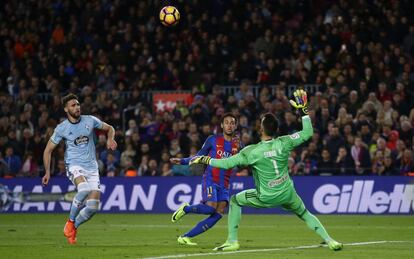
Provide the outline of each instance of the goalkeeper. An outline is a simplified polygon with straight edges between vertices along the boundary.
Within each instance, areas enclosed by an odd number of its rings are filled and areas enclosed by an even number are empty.
[[[290,100],[291,105],[302,115],[302,123],[303,127],[302,131],[287,136],[275,137],[278,130],[278,122],[275,116],[270,113],[264,114],[261,118],[261,126],[260,130],[261,138],[261,142],[257,144],[247,146],[236,155],[225,159],[213,159],[207,156],[199,156],[193,158],[190,164],[200,163],[224,169],[232,168],[238,166],[250,166],[253,172],[256,189],[249,189],[232,196],[230,200],[230,207],[228,219],[228,237],[226,242],[213,250],[218,251],[234,251],[239,249],[238,236],[238,228],[241,217],[241,208],[245,206],[257,208],[271,208],[280,206],[284,209],[294,213],[302,220],[323,239],[331,250],[341,250],[343,245],[330,237],[323,226],[317,218],[307,210],[303,202],[296,192],[292,181],[289,176],[288,167],[288,158],[291,150],[310,139],[313,133],[313,129],[307,108],[307,93],[303,90],[299,89],[294,92],[294,96],[295,100]]]

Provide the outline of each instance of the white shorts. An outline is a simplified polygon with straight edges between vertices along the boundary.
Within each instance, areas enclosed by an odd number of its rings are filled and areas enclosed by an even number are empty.
[[[79,166],[71,166],[67,172],[67,176],[72,183],[75,184],[74,179],[75,179],[80,176],[84,176],[87,182],[89,183],[91,190],[97,191],[101,191],[100,184],[99,173],[98,169],[97,171],[87,171],[81,167]]]

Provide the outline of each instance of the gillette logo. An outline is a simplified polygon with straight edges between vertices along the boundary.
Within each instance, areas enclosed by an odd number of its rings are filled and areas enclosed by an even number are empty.
[[[313,206],[317,212],[326,214],[331,213],[368,213],[379,214],[388,212],[389,213],[412,213],[414,209],[414,184],[395,184],[393,191],[389,193],[382,191],[373,192],[374,186],[374,181],[370,180],[356,180],[352,185],[346,184],[342,185],[342,188],[334,184],[325,184],[319,187],[314,194],[313,199]]]

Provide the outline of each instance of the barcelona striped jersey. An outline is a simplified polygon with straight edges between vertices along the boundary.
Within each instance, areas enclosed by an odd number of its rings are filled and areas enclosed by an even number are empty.
[[[237,154],[242,147],[239,138],[235,137],[230,141],[225,140],[223,134],[215,134],[217,135],[212,135],[207,138],[202,147],[197,153],[197,156],[206,155],[216,159],[227,158]],[[227,189],[229,188],[229,183],[230,177],[232,173],[232,168],[226,170],[213,167],[207,166],[203,175],[203,182],[209,185],[212,183],[214,183]],[[181,164],[188,164],[192,157],[181,159]]]

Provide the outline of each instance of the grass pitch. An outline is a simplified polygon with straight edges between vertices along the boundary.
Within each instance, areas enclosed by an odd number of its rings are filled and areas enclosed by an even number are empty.
[[[346,258],[414,258],[414,216],[318,216],[331,236],[345,244],[343,251],[334,252],[325,247],[319,247],[320,240],[317,235],[295,216],[289,215],[243,215],[239,233],[241,248],[237,253],[216,253],[211,250],[225,241],[227,230],[226,226],[227,218],[223,218],[214,228],[194,239],[198,243],[197,247],[178,246],[176,238],[187,231],[203,217],[188,214],[178,223],[171,223],[169,214],[98,214],[90,221],[80,227],[78,233],[78,243],[75,247],[68,245],[62,231],[68,214],[1,214],[0,219],[0,258],[86,258],[178,258],[182,257],[201,258]]]

